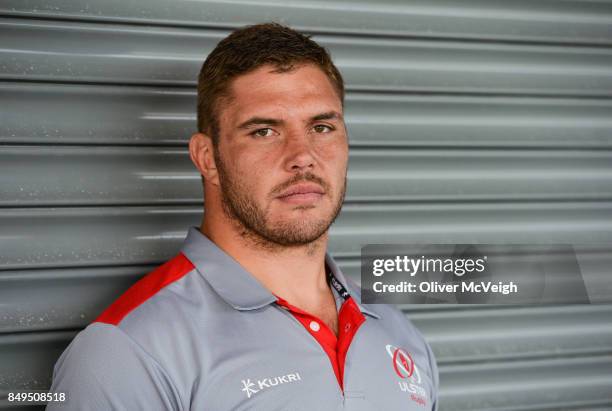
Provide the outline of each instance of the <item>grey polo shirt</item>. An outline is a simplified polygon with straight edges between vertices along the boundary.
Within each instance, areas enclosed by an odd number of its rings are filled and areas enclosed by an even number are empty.
[[[337,336],[318,318],[275,296],[237,262],[213,243],[195,227],[190,228],[180,253],[138,281],[74,338],[55,364],[51,391],[66,393],[67,402],[49,404],[48,410],[387,410],[437,410],[438,373],[433,353],[419,331],[393,306],[360,304],[360,288],[342,273],[328,253],[325,258],[328,274],[339,312]]]

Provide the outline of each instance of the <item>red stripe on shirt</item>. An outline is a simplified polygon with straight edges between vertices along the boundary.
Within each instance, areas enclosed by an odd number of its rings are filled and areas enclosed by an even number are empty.
[[[109,306],[93,321],[116,325],[129,313],[154,295],[163,288],[172,283],[178,280],[194,269],[194,265],[181,252],[177,255],[146,275],[134,284]]]

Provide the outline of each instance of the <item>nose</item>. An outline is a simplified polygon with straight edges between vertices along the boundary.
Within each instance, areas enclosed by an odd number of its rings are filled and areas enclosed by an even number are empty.
[[[285,167],[287,171],[295,173],[296,172],[300,172],[311,171],[315,165],[315,157],[313,151],[314,147],[313,146],[311,136],[302,131],[300,132],[295,132],[288,136],[285,146]]]

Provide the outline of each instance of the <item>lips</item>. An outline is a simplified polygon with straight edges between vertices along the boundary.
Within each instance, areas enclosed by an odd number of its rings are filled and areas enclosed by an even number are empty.
[[[314,184],[297,184],[287,189],[280,194],[277,198],[284,198],[297,195],[301,195],[314,194],[321,195],[326,192],[318,185]]]
[[[280,193],[277,197],[277,199],[286,205],[297,206],[294,210],[298,209],[301,210],[312,209],[316,207],[316,204],[320,202],[323,198],[325,191],[320,185],[313,183],[300,183],[292,186]]]

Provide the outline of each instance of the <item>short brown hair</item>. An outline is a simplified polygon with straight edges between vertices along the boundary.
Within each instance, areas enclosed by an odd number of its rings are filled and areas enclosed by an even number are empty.
[[[312,63],[319,67],[328,77],[344,106],[344,83],[341,74],[333,63],[327,50],[306,36],[290,28],[277,23],[264,23],[244,27],[233,32],[221,41],[207,57],[199,73],[197,90],[198,94],[197,110],[198,132],[209,134],[216,146],[219,135],[218,105],[220,100],[229,98],[229,86],[233,79],[256,69],[265,64],[270,64],[277,68],[274,72],[284,72],[292,70],[296,64]]]

